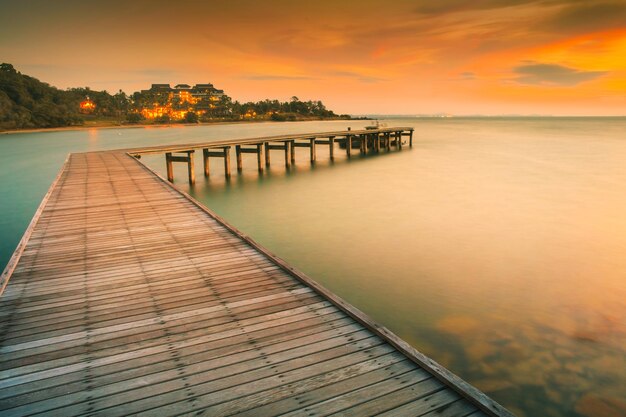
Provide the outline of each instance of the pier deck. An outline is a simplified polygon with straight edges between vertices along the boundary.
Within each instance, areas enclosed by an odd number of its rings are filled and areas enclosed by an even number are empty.
[[[134,158],[120,151],[71,155],[49,191],[3,276],[6,288],[0,300],[0,413],[4,416],[45,415],[74,415],[121,416],[133,414],[163,416],[184,415],[315,415],[510,416],[501,406],[418,352],[360,312],[262,248],[160,178]]]

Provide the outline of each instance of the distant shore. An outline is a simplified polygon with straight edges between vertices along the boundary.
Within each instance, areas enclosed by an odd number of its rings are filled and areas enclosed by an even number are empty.
[[[15,129],[9,130],[0,130],[0,135],[27,133],[55,132],[66,131],[80,131],[94,129],[119,129],[142,128],[160,128],[183,127],[198,126],[221,125],[248,123],[288,123],[268,120],[242,120],[240,121],[222,121],[210,122],[188,123],[153,124],[114,124],[109,122],[97,123],[74,126],[57,127],[49,128]],[[359,119],[306,119],[297,121],[313,121],[318,120],[322,121],[343,120],[361,120]]]

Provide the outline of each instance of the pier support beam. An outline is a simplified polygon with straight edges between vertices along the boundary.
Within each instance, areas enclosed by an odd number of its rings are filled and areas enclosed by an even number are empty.
[[[290,164],[290,141],[285,141],[280,144],[281,145],[268,143],[267,141],[264,145],[265,149],[265,160],[266,166],[270,166],[270,154],[269,156],[271,150],[280,150],[284,151],[285,161],[285,165],[288,167]]]
[[[207,148],[203,148],[204,175],[207,177],[210,175],[209,168],[209,157],[218,157],[224,159],[224,165],[225,175],[227,178],[231,176],[230,169],[230,146],[221,147],[222,151],[211,151]]]
[[[261,143],[254,144],[255,148],[244,148],[243,145],[236,145],[237,170],[241,172],[243,168],[242,161],[242,153],[252,153],[257,154],[257,163],[259,172],[263,172],[263,152],[264,142]]]
[[[303,147],[310,148],[310,159],[311,163],[314,163],[316,159],[316,139],[314,138],[306,138],[307,142],[302,142],[292,141],[292,142],[291,146],[295,148],[296,147]]]
[[[174,182],[173,167],[173,162],[183,162],[187,163],[188,169],[188,178],[191,185],[195,184],[194,154],[195,150],[190,150],[181,152],[186,154],[186,156],[174,155],[170,152],[166,153],[166,161],[167,177],[170,182]]]

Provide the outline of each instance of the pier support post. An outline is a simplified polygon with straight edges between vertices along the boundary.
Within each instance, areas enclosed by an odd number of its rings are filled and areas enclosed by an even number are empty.
[[[290,166],[290,143],[287,141],[285,141],[284,144],[284,152],[285,162],[285,166],[288,167]]]
[[[205,177],[209,177],[209,170],[209,150],[206,148],[204,148],[203,151],[203,159],[204,175]]]
[[[296,148],[295,144],[295,140],[291,140],[289,141],[290,153],[291,163],[294,164],[295,164],[296,160],[296,156],[295,149]]]
[[[413,130],[410,131],[409,140],[409,146],[412,147],[413,137]]]
[[[269,167],[270,165],[270,147],[269,142],[265,142],[264,144],[265,152],[265,165]]]
[[[182,151],[188,155],[184,156],[176,156],[169,152],[166,153],[166,161],[167,177],[170,182],[174,182],[173,167],[173,162],[186,162],[188,166],[188,174],[189,182],[191,185],[195,184],[194,154],[195,150]]]
[[[208,148],[203,148],[204,173],[205,177],[210,177],[210,158],[215,157],[224,158],[224,167],[226,178],[230,177],[230,146],[221,147],[220,151],[212,151]]]
[[[315,138],[311,138],[313,139],[310,139],[310,159],[311,163],[314,163],[316,160],[316,147]]]
[[[188,170],[189,184],[191,185],[195,184],[195,178],[194,157],[194,152],[192,149],[191,151],[187,151],[188,157]]]
[[[263,162],[262,164],[263,156],[263,144],[261,143],[256,145],[257,149],[257,156],[258,170],[259,172],[263,172]]]
[[[402,132],[397,132],[396,134],[398,139],[397,140],[398,148],[401,149],[402,149]]]
[[[329,137],[329,150],[330,160],[334,160],[334,146],[335,138],[336,137],[333,136]]]
[[[236,144],[236,157],[237,171],[240,172],[243,170],[242,164],[241,146]]]
[[[386,151],[390,151],[390,143],[391,141],[390,136],[391,136],[389,132],[386,132],[385,135],[385,147]]]
[[[225,174],[226,178],[230,178],[231,174],[230,150],[230,146],[228,146],[224,148],[224,164]]]
[[[168,181],[172,182],[174,181],[173,172],[172,154],[168,152],[167,154],[166,152],[166,161],[167,177]]]
[[[351,157],[352,141],[352,135],[347,135],[346,138],[346,152],[348,157]]]

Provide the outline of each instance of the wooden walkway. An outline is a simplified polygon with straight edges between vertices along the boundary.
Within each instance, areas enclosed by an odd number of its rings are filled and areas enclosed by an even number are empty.
[[[511,416],[506,410],[408,345],[241,234],[122,151],[71,155],[41,206],[3,276],[5,291],[0,300],[0,412],[1,416],[50,415],[58,416],[195,415],[308,415]]]

